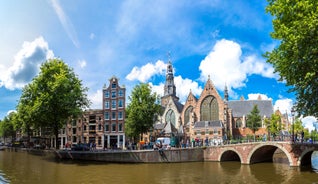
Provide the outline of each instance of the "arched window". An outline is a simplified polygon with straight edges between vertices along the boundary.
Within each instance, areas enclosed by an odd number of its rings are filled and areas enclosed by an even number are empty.
[[[175,120],[176,122],[176,120],[174,111],[170,109],[166,114],[165,119],[166,122],[171,122],[171,125],[172,123],[175,127],[176,123]]]
[[[208,96],[202,101],[200,111],[200,120],[203,121],[214,121],[219,120],[219,113],[218,104],[216,98],[212,96]]]
[[[240,118],[236,120],[236,128],[241,128],[242,126],[242,119]]]
[[[193,110],[193,106],[189,106],[186,110],[184,114],[184,123],[187,124],[190,120],[191,114]]]

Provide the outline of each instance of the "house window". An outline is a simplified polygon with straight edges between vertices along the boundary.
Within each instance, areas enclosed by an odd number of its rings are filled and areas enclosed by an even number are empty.
[[[112,109],[116,109],[116,100],[112,100]]]
[[[116,112],[112,112],[112,120],[116,120]]]
[[[106,117],[103,119],[108,120],[109,120],[109,112],[105,112],[104,116]]]
[[[118,113],[118,119],[123,119],[123,113],[124,112],[120,111]]]
[[[76,126],[76,120],[72,119],[72,126]]]
[[[109,109],[109,101],[105,101],[105,109]]]
[[[112,123],[112,127],[111,128],[112,132],[115,132],[116,130],[116,123]]]
[[[120,96],[118,97],[123,97],[123,90],[119,90],[118,95]]]
[[[196,133],[198,135],[202,134],[201,133],[200,130],[197,130]]]
[[[116,83],[112,83],[112,88],[116,88],[117,87]]]
[[[109,130],[109,123],[105,123],[105,131],[108,132]]]
[[[102,129],[102,125],[100,123],[98,126],[98,130],[101,131]]]
[[[123,107],[123,100],[121,99],[119,99],[118,103],[118,107],[121,108]]]
[[[122,123],[119,123],[118,126],[118,131],[121,132],[123,131],[123,128]]]
[[[105,98],[109,98],[109,91],[105,91]]]
[[[112,98],[116,98],[116,91],[112,91]]]
[[[73,142],[77,142],[76,136],[73,136]]]

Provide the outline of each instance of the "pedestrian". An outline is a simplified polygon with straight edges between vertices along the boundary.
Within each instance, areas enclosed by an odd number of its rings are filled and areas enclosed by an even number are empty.
[[[267,137],[265,133],[263,135],[263,140],[264,142],[267,141]]]
[[[208,146],[208,137],[206,137],[205,142],[205,146]]]

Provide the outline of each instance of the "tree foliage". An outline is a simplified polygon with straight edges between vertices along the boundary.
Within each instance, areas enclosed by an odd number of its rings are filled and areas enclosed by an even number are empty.
[[[280,75],[280,80],[285,81],[288,86],[290,86],[290,92],[295,92],[297,100],[296,108],[300,115],[318,115],[318,44],[318,0],[268,0],[268,5],[266,8],[266,12],[270,13],[274,18],[272,23],[274,30],[271,34],[271,37],[280,41],[280,45],[271,51],[266,53],[267,62],[273,64],[276,73],[277,71]]]
[[[247,127],[249,128],[255,133],[256,130],[261,127],[262,123],[260,114],[259,114],[260,112],[257,105],[254,105],[252,111],[247,116]]]
[[[272,114],[271,118],[269,119],[265,119],[265,122],[267,130],[272,134],[276,133],[274,134],[278,135],[279,134],[279,130],[280,132],[283,128],[283,125],[282,124],[280,115],[276,114]]]
[[[11,112],[9,115],[4,117],[3,121],[0,122],[0,136],[4,138],[5,139],[11,137],[13,139],[15,138],[16,134],[16,128],[15,130],[16,125],[15,125],[17,121],[17,113],[15,112]]]
[[[138,138],[141,134],[146,133],[152,128],[155,121],[156,115],[158,115],[160,111],[161,107],[159,104],[159,99],[157,94],[151,92],[151,87],[147,84],[142,83],[136,86],[135,86],[131,94],[129,97],[130,103],[126,109],[127,117],[125,124],[125,129],[126,133],[129,137]]]
[[[66,123],[68,118],[72,117],[76,117],[82,112],[83,108],[88,107],[90,102],[87,98],[87,88],[82,87],[82,83],[75,74],[71,68],[60,59],[52,59],[45,62],[41,65],[40,72],[38,76],[34,78],[30,84],[24,87],[17,109],[18,110],[19,118],[23,124],[23,128],[27,131],[30,127],[39,128],[50,129],[56,138],[56,144],[58,148],[57,142],[58,132]]]

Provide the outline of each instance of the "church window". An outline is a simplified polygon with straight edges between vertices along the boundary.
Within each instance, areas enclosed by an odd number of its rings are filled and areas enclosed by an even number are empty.
[[[240,118],[236,120],[236,128],[241,128],[242,126],[242,120]]]
[[[165,118],[166,122],[171,122],[171,124],[175,126],[176,124],[175,119],[175,115],[174,111],[170,109],[169,111],[168,109],[168,113],[167,111]]]
[[[214,121],[219,120],[219,113],[218,104],[216,98],[212,96],[208,96],[202,101],[200,111],[200,120],[203,121]]]
[[[190,123],[190,118],[193,110],[193,106],[189,106],[186,110],[184,116],[184,122],[186,125],[189,121]]]

